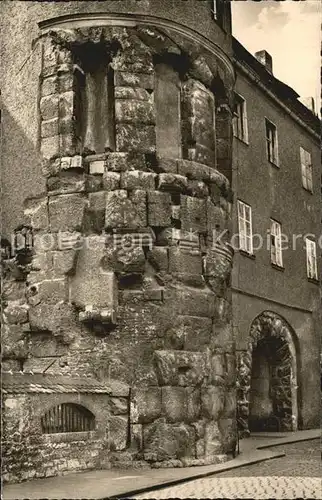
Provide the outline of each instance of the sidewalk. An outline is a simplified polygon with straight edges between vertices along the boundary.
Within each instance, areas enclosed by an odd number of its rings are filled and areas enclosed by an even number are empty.
[[[127,497],[137,493],[183,482],[188,480],[210,476],[217,473],[275,458],[282,457],[284,453],[267,449],[284,444],[320,438],[321,433],[320,429],[309,430],[287,433],[261,433],[240,441],[240,454],[234,459],[222,464],[184,468],[132,470],[98,470],[78,473],[57,477],[34,480],[17,484],[5,485],[3,489],[3,500],[10,500],[29,499],[34,500],[43,498],[50,499],[101,499]]]

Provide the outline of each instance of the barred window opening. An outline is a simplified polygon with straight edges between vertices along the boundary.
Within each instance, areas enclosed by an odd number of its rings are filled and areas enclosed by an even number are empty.
[[[87,409],[81,405],[70,403],[63,403],[51,408],[41,417],[41,427],[44,434],[90,431],[95,429],[95,416]]]

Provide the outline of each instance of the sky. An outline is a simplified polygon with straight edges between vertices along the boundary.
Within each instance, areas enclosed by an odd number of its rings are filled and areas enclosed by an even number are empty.
[[[321,105],[320,95],[321,91],[320,74],[321,21],[322,3],[318,0],[286,0],[282,1],[270,0],[257,1],[253,0],[233,0],[232,8],[233,35],[253,54],[257,51],[264,49],[271,54],[273,61],[273,70],[274,76],[289,85],[302,97],[314,97],[317,111]]]

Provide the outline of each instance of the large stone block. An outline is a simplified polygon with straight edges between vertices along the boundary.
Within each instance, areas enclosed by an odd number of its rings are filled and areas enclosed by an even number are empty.
[[[135,152],[131,150],[130,152],[114,152],[108,153],[106,163],[106,167],[108,171],[120,172],[124,172],[130,170],[147,170],[144,154]]]
[[[26,338],[29,328],[29,323],[22,324],[3,324],[1,330],[2,358],[13,358],[17,359],[22,358],[26,358],[28,355],[28,348]]]
[[[172,212],[171,207],[171,195],[168,193],[164,193],[157,191],[147,191],[148,209],[148,224],[151,226],[166,227],[171,225],[171,216]]]
[[[225,453],[234,453],[236,448],[237,440],[237,426],[235,418],[221,418],[219,421],[219,427],[221,435],[222,446]]]
[[[75,312],[73,306],[70,304],[59,303],[55,304],[40,303],[39,305],[30,308],[29,313],[29,320],[31,329],[37,331],[47,331],[52,332],[53,335],[60,337],[63,343],[69,343],[74,339],[76,330]]]
[[[224,408],[223,417],[228,418],[234,418],[236,414],[236,404],[237,406],[236,397],[236,391],[237,390],[233,389],[226,393],[225,399],[225,403]]]
[[[154,87],[154,75],[149,73],[144,73],[142,72],[138,73],[122,71],[114,71],[114,80],[116,88],[124,86],[129,87],[134,87],[136,91],[138,89],[136,88],[152,90]]]
[[[127,191],[123,190],[115,190],[106,194],[106,203],[105,222],[106,228],[125,228],[134,229],[147,226],[146,192],[139,190],[134,190],[128,195]]]
[[[116,125],[116,143],[118,151],[133,151],[147,153],[155,153],[155,129],[154,125],[136,125],[124,123],[120,123]]]
[[[227,214],[220,206],[213,203],[209,197],[206,204],[207,214],[207,230],[208,234],[214,238],[214,233],[217,234],[218,232],[222,233],[227,227]],[[222,237],[223,241],[227,241],[227,235],[226,237]]]
[[[158,176],[158,184],[157,186],[159,190],[170,192],[179,193],[183,193],[187,191],[188,183],[187,178],[181,175],[172,173],[160,173]]]
[[[67,195],[63,195],[55,197],[50,197],[49,202],[49,211],[50,227],[53,232],[66,231],[76,231],[81,230],[82,226],[85,206],[88,204],[86,200],[81,194],[71,194]]]
[[[149,101],[136,100],[132,99],[115,99],[115,118],[116,122],[129,123],[134,124],[155,124],[155,113],[153,103]]]
[[[5,323],[13,324],[20,323],[24,323],[28,321],[28,311],[29,307],[25,304],[10,303],[9,306],[3,309],[3,318]]]
[[[76,172],[72,170],[67,171],[61,171],[60,176],[50,177],[47,181],[47,189],[50,196],[77,193],[81,193],[85,192],[86,184],[86,178],[84,173]]]
[[[174,387],[171,386],[167,387],[162,387],[162,412],[168,422],[178,422],[186,420],[188,400],[187,399],[187,393],[186,388],[182,387]]]
[[[69,116],[73,116],[74,111],[75,93],[73,90],[69,90],[59,95],[59,114],[60,118],[69,117]]]
[[[131,273],[144,273],[145,267],[145,255],[142,246],[120,246],[114,250],[112,260],[114,264],[113,268],[116,273],[128,274]]]
[[[133,450],[141,451],[143,447],[143,428],[142,424],[131,424],[130,427],[130,445],[132,450],[135,449]]]
[[[103,175],[102,185],[103,185],[104,190],[109,191],[117,190],[120,189],[120,174],[117,172],[113,172],[105,171]]]
[[[212,421],[207,423],[205,427],[205,456],[213,456],[217,455],[222,452],[221,434],[217,422]]]
[[[237,376],[236,363],[236,359],[235,355],[230,354],[226,353],[225,355],[226,361],[226,381],[227,385],[232,386],[236,385]]]
[[[197,421],[200,415],[201,407],[201,389],[198,387],[187,387],[185,388],[187,395],[187,411],[185,417],[185,421],[188,422],[193,422]]]
[[[45,97],[42,97],[40,101],[40,112],[43,120],[49,120],[58,117],[59,111],[59,99],[58,95],[54,94],[53,95],[49,95]]]
[[[196,161],[184,160],[182,159],[177,161],[178,169],[178,173],[185,176],[189,179],[196,179],[194,180],[209,182],[210,176],[211,168],[201,163],[195,162]]]
[[[71,281],[70,300],[79,307],[84,308],[91,306],[97,308],[107,308],[113,311],[117,304],[117,289],[115,276],[112,270],[108,270],[103,265],[103,259],[105,255],[105,239],[101,236],[88,236],[85,241],[82,249],[79,251],[75,273]]]
[[[163,272],[168,272],[169,259],[168,258],[168,249],[164,247],[161,247],[155,246],[147,253],[147,258],[149,262],[153,267],[155,270]]]
[[[44,121],[44,119],[41,123],[41,137],[44,138],[58,135],[60,127],[59,126],[59,119],[57,118],[52,118],[52,119]]]
[[[217,420],[222,414],[224,410],[225,400],[225,393],[224,388],[220,387],[209,386],[201,389],[201,415],[206,418],[212,420]]]
[[[216,321],[213,325],[213,331],[211,344],[213,348],[219,348],[223,349],[227,352],[232,352],[233,348],[233,329],[231,323],[226,323],[222,321]]]
[[[207,223],[206,200],[200,199],[193,197],[181,195],[180,197],[181,213],[181,229],[188,231],[195,231],[201,233],[207,231]]]
[[[49,77],[43,79],[41,87],[41,93],[42,97],[44,97],[52,94],[56,94],[58,91],[58,79],[57,75]]]
[[[177,386],[195,386],[202,383],[208,376],[210,367],[208,366],[206,354],[202,353],[183,351],[160,350],[154,352],[154,359],[156,372],[159,384],[162,386],[166,385]]]
[[[144,427],[143,435],[144,439],[144,458],[150,461],[169,460],[179,458],[186,456],[194,456],[195,437],[193,428],[182,423],[180,424],[171,424],[165,423],[163,419],[157,421]]]
[[[212,377],[212,383],[221,385],[226,382],[226,372],[225,357],[224,353],[216,353],[211,356]]]
[[[68,274],[74,271],[75,266],[76,262],[76,249],[71,249],[69,250],[65,250],[52,252],[53,258],[53,271],[55,276],[59,276],[61,275]]]
[[[121,189],[131,190],[135,189],[154,190],[155,188],[155,184],[156,174],[150,172],[146,172],[138,170],[134,170],[132,171],[128,171],[121,174]]]
[[[208,289],[196,289],[188,287],[178,287],[172,287],[165,290],[164,295],[165,302],[169,309],[175,307],[176,313],[182,315],[188,314],[192,316],[195,316],[212,318],[215,313],[215,295]]]
[[[150,387],[146,388],[134,388],[131,392],[131,411],[130,415],[131,423],[144,423],[144,424],[152,422],[161,416],[162,407],[161,406],[161,388],[155,387]]]
[[[108,425],[109,429],[109,437],[110,447],[111,451],[118,451],[123,450],[127,447],[128,437],[129,439],[128,432],[128,418],[121,416],[110,416]]]
[[[209,194],[209,190],[208,187],[205,182],[198,180],[190,179],[192,180],[188,180],[188,182],[187,193],[191,196],[197,197],[200,198],[207,198]]]
[[[169,273],[185,273],[189,274],[202,275],[202,260],[201,253],[197,250],[190,250],[182,249],[179,247],[169,247]]]
[[[188,351],[200,351],[204,350],[209,346],[210,342],[212,327],[212,320],[209,318],[202,318],[191,316],[180,316],[180,322],[184,331],[184,349]]]
[[[144,88],[135,87],[129,86],[116,86],[114,92],[115,99],[120,100],[118,99],[145,101],[151,101],[151,94]]]
[[[100,191],[98,192],[89,193],[88,198],[89,205],[88,206],[88,214],[89,224],[92,229],[96,232],[101,233],[104,228],[105,221],[106,201],[106,191]]]
[[[61,301],[65,302],[68,298],[68,293],[67,284],[65,278],[54,279],[44,280],[30,285],[27,290],[28,302],[32,307],[42,302],[50,303],[54,304]]]
[[[127,398],[125,397],[111,397],[109,400],[109,406],[110,410],[113,415],[117,415],[128,414],[129,412],[129,403]]]
[[[57,135],[55,136],[44,138],[42,138],[41,143],[41,153],[42,155],[45,160],[49,160],[55,157],[55,156],[59,155],[60,151],[60,137],[61,136]]]

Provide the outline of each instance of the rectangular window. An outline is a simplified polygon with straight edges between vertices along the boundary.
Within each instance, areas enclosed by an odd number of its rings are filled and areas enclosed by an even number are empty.
[[[237,203],[238,211],[238,217],[239,239],[239,245],[240,249],[245,251],[250,254],[253,254],[252,219],[252,213],[251,208],[252,207],[241,201],[239,199]]]
[[[271,263],[281,267],[283,266],[281,236],[281,224],[271,219],[271,230],[270,228],[271,242],[270,248],[271,254]]]
[[[309,240],[311,239],[306,238],[306,250],[307,270],[307,274],[308,278],[317,280],[318,279],[317,266],[316,245],[315,241]]]
[[[246,100],[241,96],[235,93],[233,124],[233,130],[234,136],[248,144],[248,132],[247,115]]]
[[[307,151],[301,147],[300,148],[301,172],[302,176],[302,184],[305,189],[311,192],[313,192],[313,175],[311,159],[311,154]]]
[[[277,131],[276,127],[273,123],[266,119],[265,118],[266,134],[266,139],[267,157],[270,162],[276,165],[278,165],[278,148]]]

